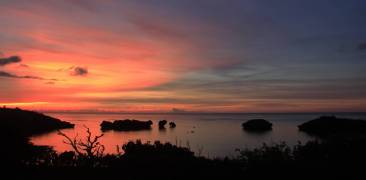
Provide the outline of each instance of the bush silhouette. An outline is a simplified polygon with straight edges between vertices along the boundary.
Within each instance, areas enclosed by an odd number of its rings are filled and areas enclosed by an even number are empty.
[[[93,137],[92,138],[92,134],[89,128],[85,127],[87,133],[86,140],[84,141],[75,137],[73,139],[69,137],[65,134],[58,130],[58,134],[64,137],[65,137],[66,141],[63,142],[71,146],[78,157],[81,157],[89,159],[96,159],[103,156],[104,151],[105,147],[99,141],[99,139],[105,134],[97,135]]]

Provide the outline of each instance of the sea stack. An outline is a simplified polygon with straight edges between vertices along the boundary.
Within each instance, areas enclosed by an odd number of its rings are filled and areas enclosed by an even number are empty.
[[[167,121],[165,120],[161,120],[161,122],[160,120],[158,124],[159,128],[160,129],[164,129],[166,124],[167,124]]]
[[[170,128],[175,128],[176,126],[177,125],[173,122],[170,122],[169,124]]]

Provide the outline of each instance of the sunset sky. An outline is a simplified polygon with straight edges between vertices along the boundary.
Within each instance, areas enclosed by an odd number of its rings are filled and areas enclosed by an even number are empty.
[[[95,111],[152,112],[186,111],[203,112],[263,112],[366,111],[366,0],[282,0],[278,1],[258,0],[124,0],[0,0],[0,105],[46,111]]]

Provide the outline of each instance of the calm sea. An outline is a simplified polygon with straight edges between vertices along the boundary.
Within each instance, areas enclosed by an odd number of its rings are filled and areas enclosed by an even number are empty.
[[[102,133],[99,125],[104,120],[128,119],[147,120],[151,120],[154,122],[152,130],[140,131],[120,132],[112,131],[104,132],[101,142],[106,148],[105,153],[117,153],[117,147],[129,141],[133,141],[138,139],[144,142],[148,141],[153,142],[157,140],[164,142],[170,142],[177,145],[188,147],[197,154],[203,155],[207,157],[234,157],[238,154],[234,149],[239,149],[259,147],[264,143],[272,143],[285,142],[292,146],[300,141],[305,142],[314,138],[304,133],[298,131],[297,126],[302,123],[320,116],[321,115],[334,115],[330,113],[285,114],[194,114],[115,114],[81,114],[49,113],[48,115],[76,124],[76,128],[61,130],[66,134],[72,137],[77,136],[83,138],[86,134],[84,126],[89,127],[94,135],[98,135]],[[48,145],[53,147],[56,151],[61,152],[72,149],[63,142],[64,138],[58,135],[56,131],[30,138],[32,142],[37,145]],[[263,118],[273,123],[273,130],[266,133],[248,133],[242,129],[241,124],[246,121],[255,118]],[[168,125],[166,130],[159,130],[157,126],[157,122],[163,119],[170,121],[174,121],[178,126],[174,129],[170,129]],[[366,119],[366,114],[355,113],[334,114],[343,117]]]

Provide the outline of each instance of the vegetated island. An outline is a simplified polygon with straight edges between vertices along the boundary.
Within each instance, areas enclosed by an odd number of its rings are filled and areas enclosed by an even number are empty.
[[[304,123],[298,126],[299,130],[307,133],[313,135],[320,136],[341,135],[347,134],[349,135],[353,134],[355,135],[366,134],[366,121],[364,120],[345,118],[340,118],[333,116],[322,116],[320,117],[315,119]]]
[[[143,130],[147,130],[151,129],[151,125],[154,123],[150,120],[148,121],[145,121],[125,119],[126,120],[115,120],[112,122],[108,121],[104,121],[100,124],[102,132],[103,131],[113,130],[120,131],[134,131]]]
[[[268,122],[267,120],[261,119],[252,119],[247,121],[242,124],[243,129],[247,131],[254,131],[259,132],[264,131],[268,131],[272,130],[272,123]]]
[[[160,120],[158,123],[159,130],[160,129],[165,129],[165,126],[168,122],[167,120]],[[171,121],[172,122],[169,122],[169,127],[171,128],[175,128],[176,126],[175,122]]]
[[[158,123],[159,129],[165,129],[165,124],[166,126],[167,122],[166,120],[160,120]]]
[[[56,130],[61,129],[69,128],[73,128],[75,125],[68,122],[62,121],[56,118],[51,117],[35,111],[23,110],[19,108],[8,108],[4,107],[0,109],[0,124],[1,128],[9,130],[14,131],[18,134],[24,136],[30,136],[45,133]]]
[[[175,128],[176,126],[175,122],[169,122],[170,129],[171,128]]]

